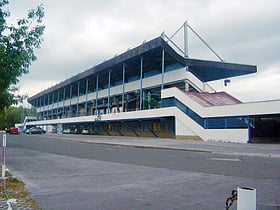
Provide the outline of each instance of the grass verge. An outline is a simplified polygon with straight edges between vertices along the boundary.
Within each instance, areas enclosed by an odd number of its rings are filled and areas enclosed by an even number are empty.
[[[6,172],[6,178],[7,176],[6,183],[6,195],[4,192],[4,184],[3,179],[0,183],[0,191],[1,201],[9,199],[15,199],[17,200],[17,204],[15,205],[16,209],[32,209],[36,210],[41,209],[38,205],[32,198],[29,192],[26,190],[25,185],[22,181],[19,180],[14,177],[8,172]]]

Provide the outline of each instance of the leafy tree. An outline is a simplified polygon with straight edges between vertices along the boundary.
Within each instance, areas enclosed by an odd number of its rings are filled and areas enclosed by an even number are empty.
[[[42,41],[42,37],[45,27],[42,23],[42,20],[44,16],[44,9],[42,5],[39,6],[35,9],[29,10],[27,18],[17,20],[16,26],[12,25],[8,26],[6,20],[10,15],[9,11],[4,10],[3,7],[10,3],[8,0],[0,0],[0,113],[3,112],[4,108],[16,103],[22,97],[15,95],[15,91],[18,89],[14,86],[18,83],[20,77],[24,74],[26,74],[29,72],[29,68],[32,62],[36,60],[36,57],[34,53],[34,50],[40,47]]]
[[[23,106],[18,107],[10,106],[11,107],[4,108],[4,109],[0,115],[0,130],[2,130],[6,128],[14,127],[16,123],[22,123],[24,120],[26,116],[36,116],[36,111],[34,107],[30,108],[32,109],[21,107]]]
[[[20,114],[20,109],[16,107],[10,106],[12,107],[6,108],[5,108],[1,114],[1,120],[0,125],[1,129],[12,127],[16,124],[14,123],[18,123],[20,122],[21,112]]]

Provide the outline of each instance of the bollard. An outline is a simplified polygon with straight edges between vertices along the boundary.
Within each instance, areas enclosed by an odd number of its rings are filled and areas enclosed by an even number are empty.
[[[256,210],[256,190],[255,188],[243,187],[238,187],[237,190],[237,210]]]
[[[6,173],[5,175],[6,169],[6,133],[3,134],[3,139],[2,154],[2,169],[1,180],[3,180],[3,191],[6,196]]]
[[[2,154],[2,178],[5,178],[6,164],[6,134],[3,134],[3,139]]]

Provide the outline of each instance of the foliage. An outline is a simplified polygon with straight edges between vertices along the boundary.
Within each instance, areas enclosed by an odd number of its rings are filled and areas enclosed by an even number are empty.
[[[42,5],[39,6],[35,9],[29,10],[27,18],[17,20],[16,26],[13,25],[9,26],[7,25],[6,20],[10,15],[9,11],[5,11],[3,7],[10,3],[8,0],[0,0],[0,114],[4,109],[4,108],[16,103],[21,98],[15,95],[16,90],[15,86],[18,82],[20,77],[24,74],[26,74],[29,72],[29,68],[32,62],[36,60],[36,57],[34,53],[34,50],[40,47],[42,40],[42,36],[45,28],[42,24],[42,20],[44,16],[44,9]]]
[[[8,107],[10,108],[5,108],[1,114],[0,128],[2,131],[5,127],[6,128],[14,127],[14,124],[20,122],[20,110],[18,108],[14,107]]]
[[[24,118],[27,116],[36,116],[36,110],[33,108],[29,109],[21,107],[23,106],[17,107],[16,107],[10,106],[12,107],[4,108],[4,109],[0,115],[0,130],[4,130],[6,128],[14,127],[15,124],[23,122]]]

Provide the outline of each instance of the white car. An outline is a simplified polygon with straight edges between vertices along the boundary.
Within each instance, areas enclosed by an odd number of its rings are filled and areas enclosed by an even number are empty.
[[[82,132],[83,135],[89,135],[90,133],[89,134],[89,129],[83,129]]]

